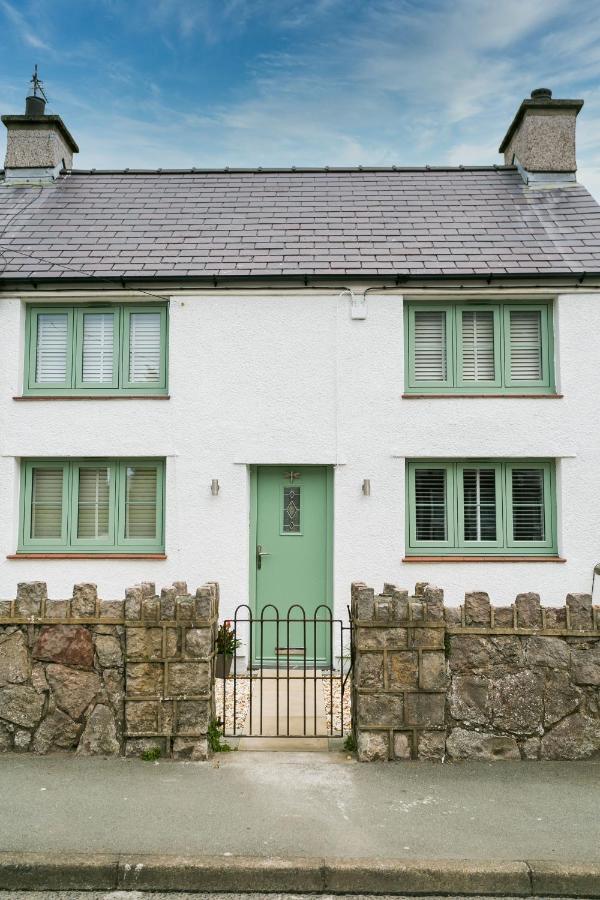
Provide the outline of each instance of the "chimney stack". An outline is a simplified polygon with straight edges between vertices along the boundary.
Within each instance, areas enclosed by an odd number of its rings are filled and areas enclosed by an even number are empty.
[[[4,177],[6,183],[49,183],[55,180],[62,171],[72,169],[73,154],[78,152],[78,147],[60,116],[45,114],[46,101],[41,82],[37,76],[37,66],[32,80],[33,90],[26,99],[25,115],[3,115],[1,119],[7,129],[7,146]]]
[[[499,148],[499,152],[504,154],[505,164],[517,166],[526,182],[544,183],[574,181],[576,169],[576,118],[583,105],[583,99],[553,99],[551,91],[545,87],[531,91],[531,98],[523,100]]]

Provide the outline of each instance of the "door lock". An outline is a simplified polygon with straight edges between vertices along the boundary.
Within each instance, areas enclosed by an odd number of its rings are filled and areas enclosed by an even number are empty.
[[[257,545],[256,550],[256,561],[257,569],[261,570],[262,566],[262,557],[265,556],[272,555],[262,549],[262,545]]]

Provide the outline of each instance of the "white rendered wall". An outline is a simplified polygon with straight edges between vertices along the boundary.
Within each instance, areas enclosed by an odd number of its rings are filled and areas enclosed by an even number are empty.
[[[211,579],[220,581],[224,615],[248,598],[249,464],[335,464],[334,582],[337,613],[345,612],[351,581],[360,579],[378,588],[387,580],[412,589],[415,581],[432,581],[444,587],[449,603],[461,602],[465,590],[486,589],[496,604],[511,602],[518,591],[538,590],[545,604],[562,604],[567,591],[590,591],[593,566],[600,561],[600,431],[598,427],[600,294],[561,295],[554,305],[560,399],[447,399],[403,400],[403,301],[400,295],[368,293],[368,318],[351,320],[348,295],[266,291],[258,293],[217,292],[172,298],[170,312],[169,400],[13,401],[22,389],[24,304],[20,298],[0,300],[0,333],[4,350],[0,355],[0,597],[13,597],[17,581],[47,580],[51,597],[68,596],[74,582],[95,580],[104,599],[122,596],[123,588],[141,580],[154,580],[159,587],[184,578],[193,587]],[[404,564],[404,457],[507,457],[557,457],[560,553],[568,562]],[[166,560],[11,560],[4,558],[17,550],[20,456],[167,456],[166,505]],[[222,489],[216,498],[210,494],[211,478],[218,478]],[[371,479],[371,497],[362,496],[362,479]]]

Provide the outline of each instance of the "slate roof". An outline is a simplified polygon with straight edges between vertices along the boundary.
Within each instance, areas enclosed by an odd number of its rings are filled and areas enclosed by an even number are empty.
[[[72,278],[79,272],[101,278],[124,277],[344,275],[407,276],[556,274],[600,271],[600,208],[583,186],[573,183],[550,189],[527,187],[514,167],[462,168],[452,169],[207,170],[142,172],[75,171],[42,188],[0,185],[0,254],[0,277],[11,279]]]

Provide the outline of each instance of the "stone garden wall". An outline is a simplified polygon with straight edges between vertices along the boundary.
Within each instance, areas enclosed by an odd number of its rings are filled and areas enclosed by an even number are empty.
[[[183,581],[156,594],[154,584],[146,583],[127,589],[124,600],[99,601],[95,584],[76,584],[70,600],[49,600],[44,582],[20,583],[15,601],[0,601],[0,751],[30,751],[42,754],[52,750],[71,750],[80,754],[139,755],[146,750],[159,749],[162,755],[203,760],[208,754],[207,730],[214,715],[214,643],[218,619],[219,585],[209,583],[190,595]]]
[[[380,596],[361,582],[352,585],[353,651],[354,655],[353,722],[360,760],[392,759],[582,759],[600,756],[600,607],[593,606],[590,594],[569,594],[563,608],[542,608],[538,594],[521,593],[510,607],[492,607],[487,593],[467,593],[462,608],[445,608],[442,589],[426,584],[418,584],[414,595],[388,584]]]

